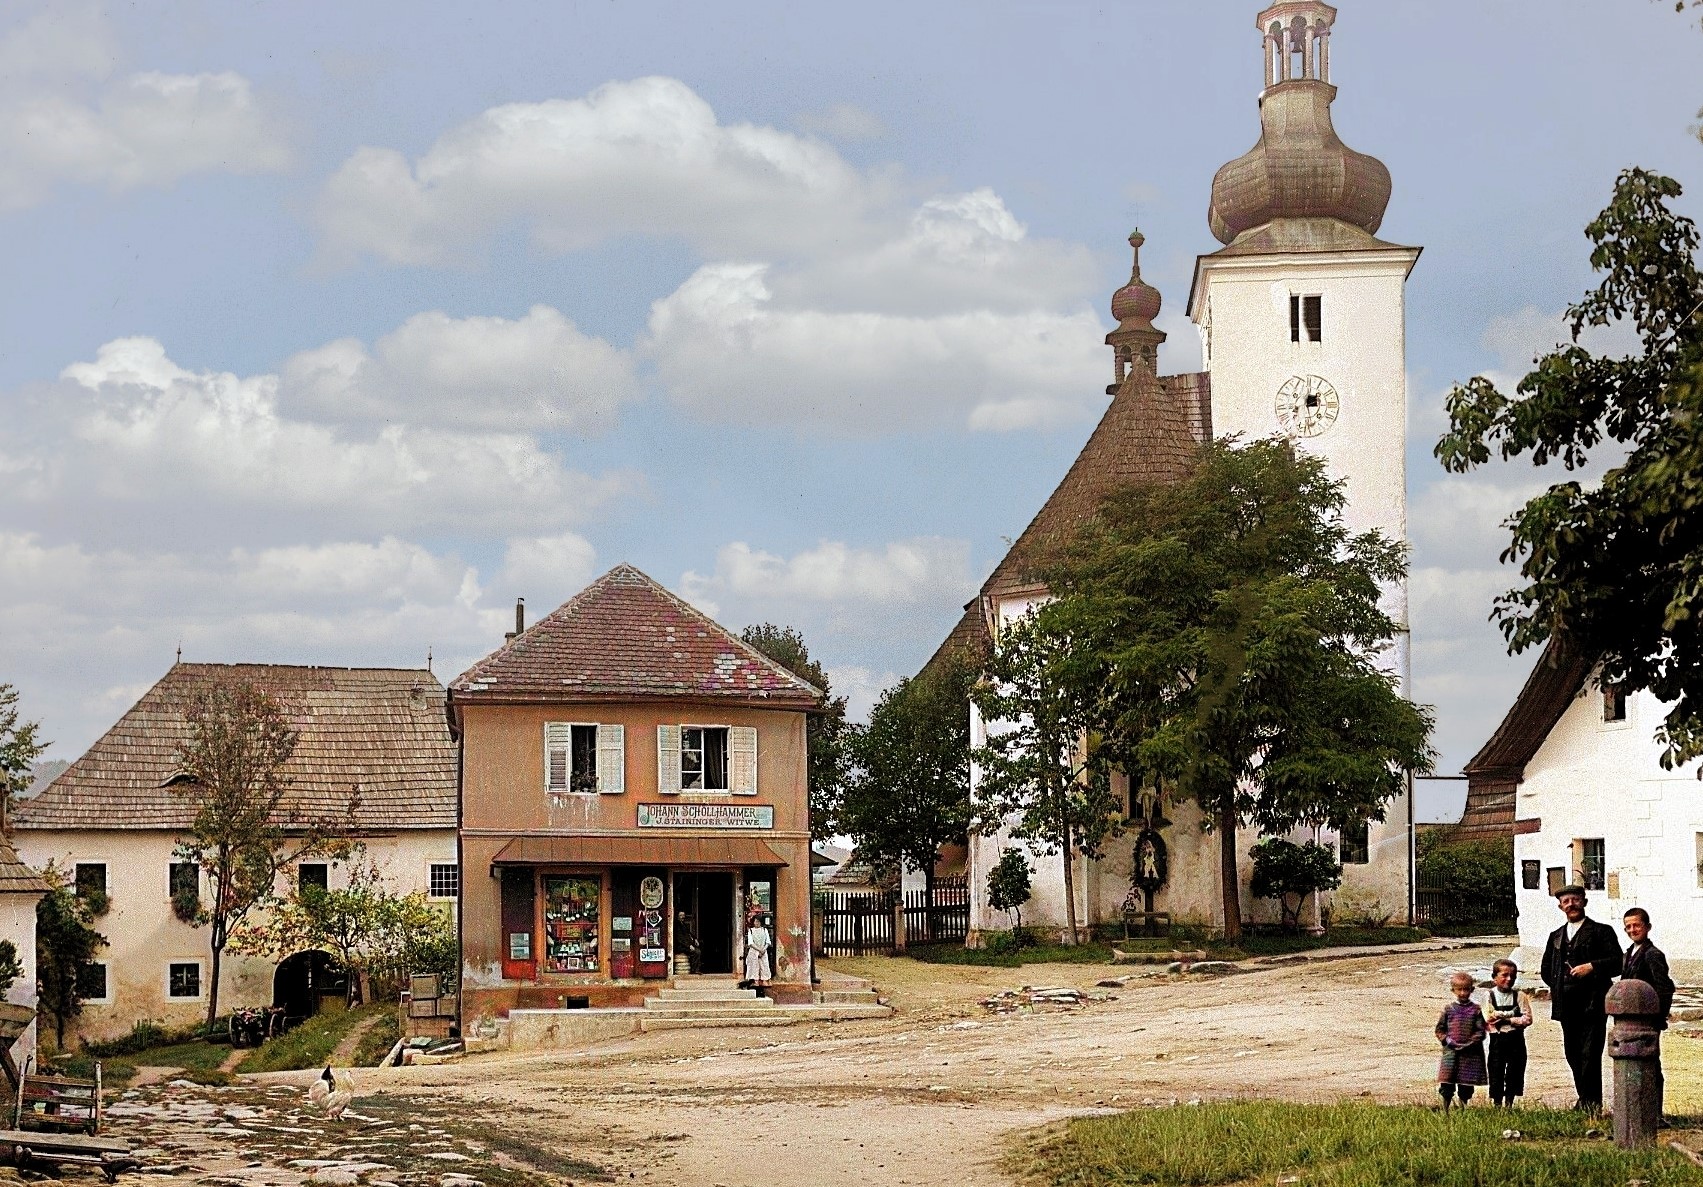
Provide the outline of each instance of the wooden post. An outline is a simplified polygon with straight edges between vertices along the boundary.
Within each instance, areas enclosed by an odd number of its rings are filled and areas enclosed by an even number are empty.
[[[904,952],[907,947],[907,922],[904,892],[900,890],[894,893],[893,918],[893,946],[895,952]]]

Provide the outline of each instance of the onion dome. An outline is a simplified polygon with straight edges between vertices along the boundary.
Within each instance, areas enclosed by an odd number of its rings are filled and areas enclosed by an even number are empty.
[[[1373,235],[1380,226],[1391,195],[1391,176],[1380,160],[1345,147],[1333,128],[1330,108],[1338,90],[1329,83],[1329,39],[1336,9],[1315,0],[1288,0],[1261,12],[1258,23],[1265,41],[1266,87],[1260,97],[1261,139],[1250,152],[1219,169],[1212,186],[1209,220],[1213,234],[1226,245],[1252,230],[1280,220],[1334,220]]]
[[[1114,382],[1106,391],[1113,395],[1138,364],[1149,374],[1157,375],[1159,345],[1166,339],[1165,333],[1154,326],[1153,320],[1161,310],[1161,292],[1141,279],[1140,250],[1145,238],[1137,229],[1128,238],[1134,254],[1131,277],[1128,283],[1114,293],[1111,304],[1112,315],[1118,319],[1118,326],[1106,337],[1106,343],[1114,349]]]

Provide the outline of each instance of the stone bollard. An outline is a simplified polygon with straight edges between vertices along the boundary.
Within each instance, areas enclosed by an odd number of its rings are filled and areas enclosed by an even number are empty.
[[[1654,987],[1640,980],[1621,980],[1612,986],[1606,998],[1606,1012],[1615,1019],[1608,1041],[1608,1051],[1613,1060],[1613,1127],[1615,1144],[1628,1150],[1655,1144],[1660,1108],[1660,1057],[1659,1000]]]

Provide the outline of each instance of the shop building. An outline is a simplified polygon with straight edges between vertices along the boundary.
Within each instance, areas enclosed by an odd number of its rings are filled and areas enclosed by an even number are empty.
[[[621,565],[527,629],[451,683],[447,708],[461,747],[463,1021],[529,1008],[635,1006],[680,976],[738,978],[747,926],[766,915],[773,940],[771,997],[782,1003],[811,1001],[810,926],[811,858],[807,801],[806,721],[822,694],[630,566]]]

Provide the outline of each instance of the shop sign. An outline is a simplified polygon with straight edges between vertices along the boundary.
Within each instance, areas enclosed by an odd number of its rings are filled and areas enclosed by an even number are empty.
[[[665,948],[641,948],[639,952],[639,961],[646,963],[658,963],[666,961],[667,957]]]
[[[638,827],[697,829],[771,829],[775,826],[773,805],[673,803],[641,803],[636,806]]]

